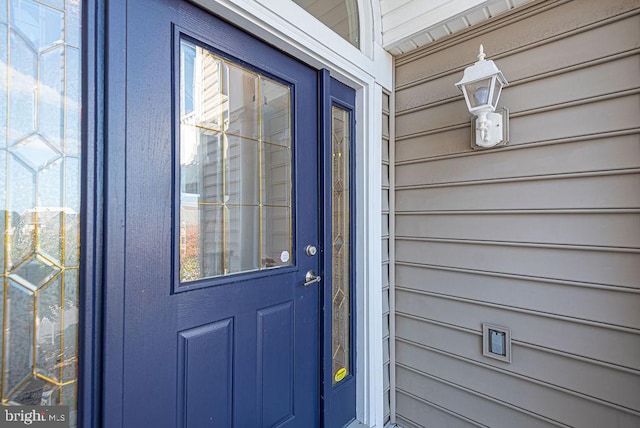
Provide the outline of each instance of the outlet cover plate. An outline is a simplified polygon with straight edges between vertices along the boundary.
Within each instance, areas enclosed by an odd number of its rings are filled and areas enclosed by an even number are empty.
[[[482,323],[483,333],[482,337],[483,341],[483,355],[487,357],[499,360],[510,364],[512,360],[511,349],[511,332],[509,328],[486,323]]]

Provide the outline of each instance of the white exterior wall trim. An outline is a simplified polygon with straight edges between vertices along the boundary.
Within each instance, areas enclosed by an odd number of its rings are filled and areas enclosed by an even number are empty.
[[[382,133],[380,120],[382,88],[392,91],[393,58],[381,47],[381,24],[378,0],[359,0],[362,51],[354,47],[290,0],[192,0],[197,4],[314,67],[329,69],[332,76],[356,90],[356,156],[359,162],[356,167],[356,232],[358,253],[356,257],[357,353],[357,420],[369,427],[382,428],[384,419],[383,397],[384,393],[382,366],[383,359],[381,279],[382,275],[381,234],[381,151],[379,144]]]

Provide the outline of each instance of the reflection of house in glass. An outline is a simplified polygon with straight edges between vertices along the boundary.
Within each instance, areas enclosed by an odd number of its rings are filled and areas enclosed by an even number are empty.
[[[181,45],[181,125],[180,136],[181,190],[180,229],[181,277],[182,281],[290,264],[291,242],[291,214],[290,89],[274,80],[228,62],[189,42],[183,41]]]

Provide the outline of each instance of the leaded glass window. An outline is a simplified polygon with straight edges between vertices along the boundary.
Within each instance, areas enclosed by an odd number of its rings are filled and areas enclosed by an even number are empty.
[[[0,386],[3,405],[65,405],[70,407],[71,426],[76,426],[77,392],[77,348],[79,266],[81,54],[80,36],[81,0],[0,0],[0,228],[3,232],[0,259],[2,274],[0,320],[2,324]]]
[[[332,363],[333,382],[338,383],[351,372],[350,349],[351,336],[350,253],[350,172],[350,112],[337,106],[332,106],[332,168],[331,172],[332,194],[332,211],[331,215],[332,235],[331,261],[332,265]]]

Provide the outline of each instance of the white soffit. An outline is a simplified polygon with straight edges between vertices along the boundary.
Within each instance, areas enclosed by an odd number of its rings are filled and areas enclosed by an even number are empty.
[[[395,56],[403,54],[428,44],[436,40],[467,28],[527,3],[532,0],[380,0],[382,19],[382,31],[383,47],[390,53]]]

